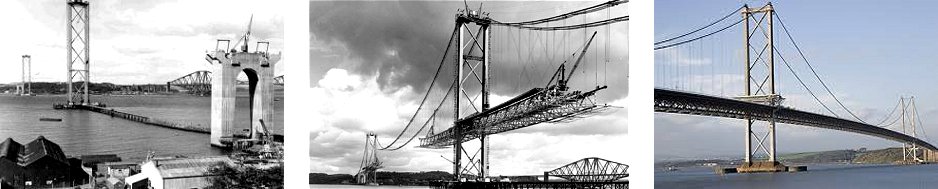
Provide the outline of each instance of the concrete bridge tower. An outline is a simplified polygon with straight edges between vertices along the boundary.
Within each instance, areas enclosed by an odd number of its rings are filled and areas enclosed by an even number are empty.
[[[216,44],[216,50],[207,55],[207,60],[213,63],[212,73],[212,91],[211,128],[210,141],[213,146],[229,148],[236,139],[235,119],[240,116],[250,116],[251,127],[249,135],[250,139],[258,139],[262,136],[258,133],[264,130],[261,120],[268,125],[273,125],[274,99],[273,87],[275,66],[281,57],[281,53],[273,54],[268,53],[269,43],[265,42],[257,42],[254,51],[248,51],[248,41],[250,33],[250,23],[248,31],[241,39],[240,49],[229,49],[230,40],[218,40]],[[250,102],[250,115],[236,115],[236,94],[237,76],[243,71],[248,79],[248,91]],[[219,48],[221,43],[225,43],[224,48]]]

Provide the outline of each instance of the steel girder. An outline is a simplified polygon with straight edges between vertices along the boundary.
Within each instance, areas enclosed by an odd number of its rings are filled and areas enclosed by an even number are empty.
[[[189,93],[194,94],[211,94],[211,84],[212,80],[210,71],[201,70],[203,71],[197,71],[186,75],[171,81],[166,84],[172,86],[180,86],[190,90]]]
[[[282,76],[278,76],[274,78],[274,84],[277,85],[284,85],[284,75],[280,75]]]
[[[894,131],[879,127],[850,120],[798,110],[781,106],[773,106],[718,97],[656,88],[654,100],[655,112],[695,115],[741,119],[751,118],[756,120],[767,121],[774,118],[776,122],[851,132],[878,137],[902,143],[912,143],[933,150],[938,150],[935,146],[917,138]]]
[[[455,126],[425,138],[420,138],[422,148],[449,148],[456,142],[457,137],[461,137],[463,142],[478,138],[483,134],[488,135],[501,133],[542,123],[552,123],[568,121],[573,119],[580,118],[584,115],[598,112],[611,106],[595,104],[589,97],[593,96],[596,92],[606,88],[602,87],[587,92],[577,91],[568,91],[560,90],[556,87],[551,87],[546,89],[540,88],[533,89],[486,111],[474,114],[457,121]],[[455,136],[455,127],[461,127],[463,136]]]
[[[546,174],[563,178],[571,181],[580,182],[612,182],[629,176],[627,170],[629,167],[628,165],[595,157],[588,157],[547,172]]]

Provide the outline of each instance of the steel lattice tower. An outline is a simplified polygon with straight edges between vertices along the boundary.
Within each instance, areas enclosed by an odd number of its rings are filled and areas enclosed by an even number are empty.
[[[779,106],[783,99],[780,95],[776,93],[774,67],[774,51],[773,16],[774,10],[771,4],[757,8],[749,8],[748,5],[743,8],[741,13],[744,20],[744,46],[745,74],[744,78],[746,82],[744,95],[737,98],[742,100],[770,105],[771,106]],[[751,164],[756,155],[760,153],[759,150],[765,153],[767,162],[776,162],[776,142],[775,131],[776,121],[772,120],[768,121],[768,130],[763,134],[754,132],[752,128],[757,121],[751,118],[747,118],[746,134],[745,141],[745,163]],[[765,40],[752,40],[753,36]],[[756,139],[757,144],[753,145],[752,138]],[[768,142],[768,147],[764,144]]]
[[[362,184],[377,183],[376,174],[377,170],[383,168],[382,163],[378,158],[377,152],[378,148],[377,138],[376,134],[372,133],[368,133],[366,136],[365,148],[359,171],[355,176],[356,182]]]
[[[900,98],[900,105],[901,111],[900,115],[901,125],[901,129],[902,133],[909,135],[913,137],[917,138],[917,131],[918,121],[916,117],[917,113],[913,96],[908,98]],[[903,163],[917,163],[924,162],[923,154],[918,146],[914,143],[906,143],[908,142],[902,144],[903,154]]]
[[[90,17],[90,13],[89,2],[82,0],[68,0],[66,8],[67,21],[66,25],[67,41],[66,50],[67,48],[67,66],[68,72],[67,79],[67,103],[71,105],[76,104],[81,104],[85,105],[89,104],[89,95],[88,86],[90,82],[89,66],[90,62],[90,54],[89,50],[90,40],[90,29],[89,25]],[[74,82],[82,82],[76,86]]]
[[[489,109],[489,71],[490,61],[489,55],[490,43],[490,21],[481,13],[469,10],[464,10],[456,16],[456,26],[458,30],[458,50],[456,66],[456,90],[453,94],[454,102],[454,125],[458,125],[458,121],[462,119],[462,114],[483,112]],[[475,168],[478,177],[484,180],[488,175],[489,170],[488,154],[489,144],[485,133],[480,132],[480,157],[469,156],[462,145],[462,137],[457,137],[454,147],[453,172],[456,180],[460,181],[462,172],[468,172],[472,170],[463,171],[462,154],[466,153],[470,167]],[[467,135],[457,126],[455,132],[456,136]],[[468,94],[473,90],[479,90],[478,96],[473,97]],[[466,103],[471,109],[461,109],[460,103]],[[481,107],[476,107],[475,102],[481,96]]]
[[[31,94],[31,56],[29,55],[23,55],[22,58],[22,82],[20,88],[19,94],[24,95]]]

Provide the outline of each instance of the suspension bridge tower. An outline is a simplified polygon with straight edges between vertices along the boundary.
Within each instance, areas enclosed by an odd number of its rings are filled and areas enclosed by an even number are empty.
[[[780,106],[783,99],[776,91],[774,60],[774,36],[773,19],[774,9],[770,2],[764,6],[756,8],[751,8],[747,5],[742,8],[741,13],[744,20],[744,54],[745,68],[744,73],[745,86],[744,95],[736,98],[741,100],[773,106]],[[741,172],[774,172],[783,171],[788,169],[776,160],[776,122],[775,118],[768,119],[766,132],[757,132],[752,129],[759,121],[750,118],[746,118],[747,123],[745,137],[745,162],[737,170]],[[755,138],[756,145],[752,144]]]
[[[89,67],[90,61],[90,27],[89,23],[90,19],[90,13],[89,2],[82,0],[68,0],[66,8],[67,23],[66,24],[67,43],[66,47],[67,51],[67,98],[66,107],[71,107],[74,105],[89,105],[90,99],[88,88],[90,81]]]
[[[915,106],[914,97],[909,97],[907,98],[900,98],[900,102],[901,110],[899,119],[901,120],[901,131],[905,134],[917,138],[917,128],[919,121],[916,116],[918,114]],[[902,163],[910,164],[921,163],[925,162],[927,158],[924,156],[926,155],[920,147],[914,143],[904,142],[902,145]]]
[[[253,140],[260,140],[265,130],[264,121],[269,125],[273,125],[274,99],[274,74],[275,66],[281,58],[281,53],[273,54],[269,53],[269,42],[257,42],[254,51],[249,51],[250,29],[250,22],[247,31],[234,46],[241,49],[231,49],[230,40],[217,40],[215,50],[207,55],[206,60],[213,64],[211,84],[211,102],[212,100],[210,143],[214,146],[225,148],[229,148],[240,138],[249,138]],[[236,115],[236,88],[238,84],[237,77],[242,71],[248,78],[248,91],[250,111],[250,133],[246,136],[236,136],[235,121],[240,115]]]
[[[18,95],[25,96],[32,95],[31,90],[31,55],[23,55],[21,65],[21,81],[16,87],[16,94]]]
[[[378,146],[377,141],[377,135],[373,133],[367,133],[366,136],[365,151],[364,149],[363,158],[360,167],[359,172],[355,175],[355,179],[357,183],[367,185],[373,185],[377,184],[376,173],[378,169],[383,168],[382,164],[377,155]]]
[[[459,12],[456,16],[457,40],[457,59],[455,73],[456,90],[453,94],[454,102],[454,125],[458,125],[464,114],[471,112],[477,113],[484,112],[490,108],[489,96],[490,84],[489,74],[490,58],[489,54],[490,46],[490,30],[491,22],[486,13],[466,9]],[[463,137],[457,137],[454,146],[453,173],[457,182],[463,179],[463,167],[475,167],[477,172],[474,176],[481,180],[488,178],[489,168],[489,142],[485,133],[481,130],[477,133],[467,133],[457,126],[455,130],[455,136],[472,135],[478,135],[481,143],[478,160],[472,157],[461,157],[465,150],[463,146]],[[475,107],[475,99],[467,95],[461,95],[473,90],[478,91],[481,98],[481,107]],[[466,103],[472,109],[460,109],[464,106],[459,103]],[[472,165],[462,165],[463,159],[467,159],[467,163]]]

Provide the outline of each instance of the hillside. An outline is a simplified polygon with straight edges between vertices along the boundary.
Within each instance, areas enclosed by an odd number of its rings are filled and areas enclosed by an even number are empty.
[[[863,149],[851,150],[838,150],[814,152],[810,152],[783,154],[778,156],[778,160],[783,163],[788,165],[807,164],[851,163],[858,164],[889,164],[898,162],[902,160],[902,153],[901,148],[886,148],[888,149],[870,150]],[[655,164],[655,167],[660,169],[669,168],[692,167],[719,166],[730,166],[737,165],[742,162],[742,159],[713,159],[709,160],[696,160],[674,161],[660,162]]]
[[[894,163],[902,160],[902,148],[886,148],[888,149],[873,150],[862,154],[853,160],[854,163],[875,164],[885,164]]]
[[[440,171],[431,171],[429,172],[376,172],[377,180],[380,185],[398,185],[421,186],[427,185],[431,181],[447,180],[453,176],[449,173]],[[344,174],[333,174],[333,175],[322,173],[309,173],[309,180],[310,184],[355,184],[354,175]]]

